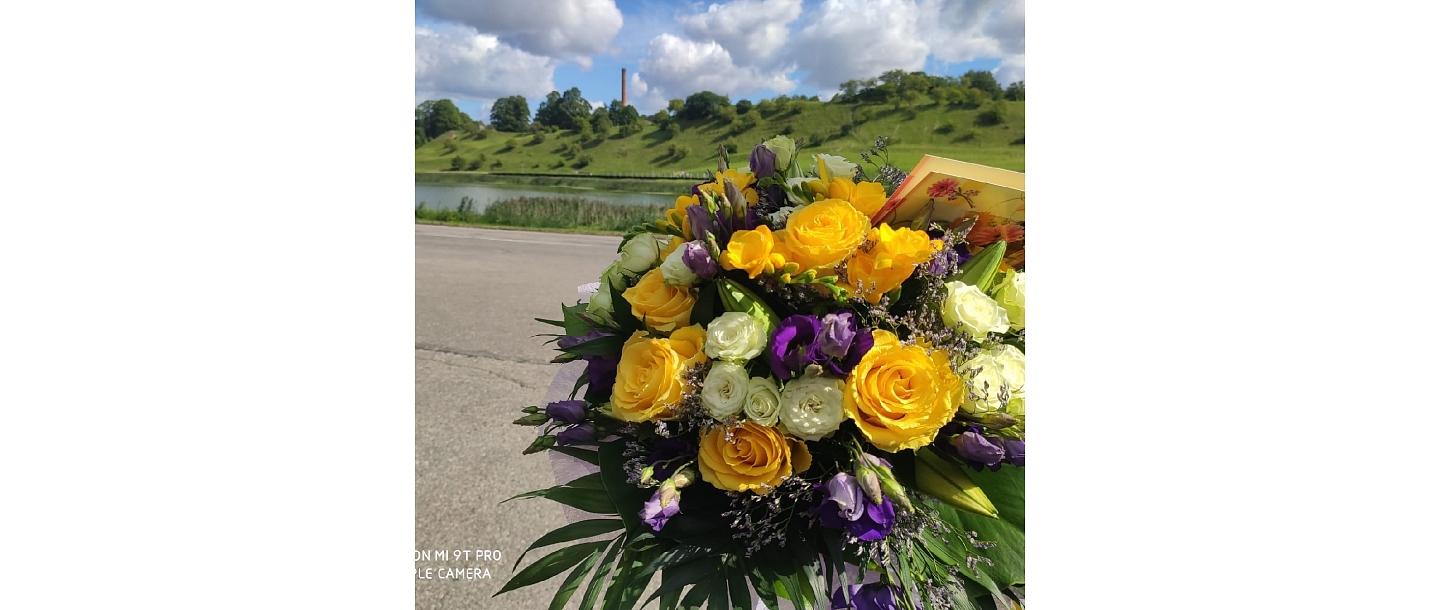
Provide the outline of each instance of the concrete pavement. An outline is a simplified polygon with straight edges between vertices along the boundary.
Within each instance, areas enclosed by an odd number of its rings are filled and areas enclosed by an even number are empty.
[[[557,353],[535,334],[559,330],[532,320],[537,317],[559,319],[559,304],[577,301],[576,285],[593,282],[615,257],[620,237],[591,236],[415,225],[416,284],[416,551],[471,551],[470,559],[432,556],[416,563],[416,608],[545,608],[561,579],[491,598],[512,574],[511,567],[527,545],[546,532],[566,523],[561,506],[550,501],[529,499],[496,506],[504,498],[554,484],[550,463],[543,455],[521,456],[535,429],[511,425],[523,406],[539,404],[560,366],[547,363]],[[474,551],[499,551],[501,560],[476,559]],[[526,558],[526,565],[544,554]]]

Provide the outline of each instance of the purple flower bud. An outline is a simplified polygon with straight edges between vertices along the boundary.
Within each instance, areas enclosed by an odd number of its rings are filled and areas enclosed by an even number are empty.
[[[850,608],[854,610],[898,610],[899,606],[896,600],[894,587],[881,583],[870,583],[861,585],[851,585],[837,589],[832,596],[832,607],[836,609]],[[848,589],[850,602],[846,603],[845,589]]]
[[[592,340],[612,335],[613,333],[597,330],[594,330],[582,336],[578,336],[568,335],[559,339],[557,343],[558,347],[563,349],[567,349]],[[602,289],[607,289],[602,283]]]
[[[700,241],[691,241],[683,245],[682,260],[690,270],[702,279],[708,280],[712,279],[720,273],[720,268],[710,255],[708,251]]]
[[[564,401],[554,402],[546,406],[545,411],[546,415],[555,420],[569,424],[578,424],[583,421],[585,416],[584,401],[578,400],[568,400]]]
[[[781,381],[785,381],[801,374],[809,364],[819,364],[822,356],[814,346],[820,332],[820,321],[815,316],[796,314],[786,318],[779,323],[769,349],[769,363],[772,370]]]
[[[686,208],[686,214],[690,224],[691,234],[698,239],[703,239],[706,234],[714,232],[715,228],[712,216],[705,208],[703,204],[694,204]]]
[[[848,521],[853,521],[858,518],[864,509],[860,494],[860,489],[855,478],[847,473],[842,472],[835,475],[826,483],[827,501],[834,503],[839,516]]]
[[[561,445],[569,445],[589,443],[595,441],[595,426],[590,422],[585,422],[560,432],[556,437],[556,444]]]
[[[985,437],[975,430],[971,429],[951,438],[950,442],[960,457],[968,462],[977,462],[988,467],[999,463],[1005,458],[1006,452],[999,439]]]
[[[822,330],[819,337],[819,348],[822,353],[837,359],[844,359],[858,330],[858,324],[855,316],[852,312],[845,310],[825,315],[822,321]]]
[[[668,504],[663,504],[661,491],[657,490],[650,500],[644,503],[643,507],[639,514],[644,522],[651,527],[653,531],[660,531],[668,521],[672,517],[680,512],[678,496],[678,491],[674,499],[669,501]]]
[[[775,166],[777,159],[777,155],[762,144],[757,145],[753,148],[749,158],[750,171],[757,179],[761,179],[772,176],[775,172]]]
[[[1003,445],[1007,455],[1007,461],[1015,466],[1024,468],[1025,464],[1025,441],[1016,439],[1002,438]]]

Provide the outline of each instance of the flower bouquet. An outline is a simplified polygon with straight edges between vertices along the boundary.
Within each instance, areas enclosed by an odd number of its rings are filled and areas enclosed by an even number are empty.
[[[1023,191],[999,209],[983,205],[982,183],[930,172],[910,177],[890,164],[883,138],[861,156],[874,172],[834,155],[800,155],[795,142],[781,135],[754,147],[745,171],[730,168],[723,150],[713,179],[697,186],[661,218],[631,230],[587,301],[564,307],[561,320],[539,320],[559,327],[557,362],[584,362],[568,399],[526,408],[517,425],[544,426],[526,453],[551,451],[588,464],[590,474],[512,498],[546,498],[594,515],[549,532],[525,550],[564,545],[516,573],[496,595],[567,573],[549,607],[559,610],[583,588],[578,607],[629,608],[659,600],[660,608],[891,608],[1015,608],[1024,601],[1024,252]]]

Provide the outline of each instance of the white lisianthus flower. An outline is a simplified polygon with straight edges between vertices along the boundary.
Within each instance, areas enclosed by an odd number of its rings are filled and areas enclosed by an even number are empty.
[[[776,155],[775,167],[777,172],[783,172],[788,169],[795,152],[795,144],[793,140],[786,136],[781,135],[762,143],[768,150]]]
[[[1012,391],[1006,378],[1004,367],[992,354],[983,352],[960,366],[960,377],[966,385],[965,396],[960,409],[974,415],[981,415],[1000,411],[1007,403]]]
[[[957,281],[946,283],[947,295],[941,310],[943,320],[948,327],[961,328],[973,338],[983,340],[989,332],[1003,333],[1009,329],[1008,313],[991,298],[974,286]]]
[[[735,415],[743,409],[747,394],[750,377],[743,366],[724,361],[714,363],[703,383],[701,394],[702,403],[713,418],[723,420]]]
[[[1007,312],[1011,327],[1022,330],[1025,326],[1025,272],[1011,271],[1007,273],[995,297],[998,304]]]
[[[777,422],[780,403],[780,393],[777,384],[770,378],[760,378],[752,377],[749,382],[749,386],[744,405],[744,413],[749,420],[767,426],[775,426]]]
[[[844,420],[843,401],[845,380],[818,376],[818,367],[814,367],[803,377],[794,379],[787,383],[780,394],[779,427],[786,433],[807,441],[817,441],[836,431]]]
[[[842,157],[833,155],[823,154],[816,154],[816,164],[811,173],[818,174],[818,163],[823,160],[827,168],[834,177],[849,178],[853,178],[857,165],[849,162]]]
[[[610,291],[611,286],[622,292],[627,288],[620,261],[616,260],[601,275],[597,291],[591,295],[586,309],[589,313],[604,317],[609,320],[614,311]]]
[[[678,247],[660,264],[660,270],[666,284],[690,287],[700,278],[685,264],[683,258],[685,247]]]
[[[726,312],[713,320],[707,327],[704,351],[712,359],[740,362],[744,362],[754,358],[764,351],[768,339],[764,325],[761,321],[744,312]]]
[[[660,263],[659,253],[663,244],[650,234],[641,234],[633,238],[621,248],[620,266],[627,272],[633,275],[640,275],[652,269]]]

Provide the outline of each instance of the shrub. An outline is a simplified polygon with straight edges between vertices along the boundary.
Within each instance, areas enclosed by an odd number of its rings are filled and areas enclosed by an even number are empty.
[[[750,100],[741,100],[735,103],[735,109],[738,115],[744,115],[748,113],[752,110],[753,104]]]
[[[546,140],[546,136],[544,132],[536,132],[532,137],[530,144],[533,145],[537,145],[542,143]]]
[[[621,126],[619,130],[619,134],[623,139],[642,132],[644,127],[637,122],[635,123],[631,123]]]
[[[839,135],[843,137],[848,136],[853,132],[854,128],[854,123],[846,123],[842,124],[839,130]]]
[[[452,138],[446,140],[443,145],[446,150],[448,154],[457,152],[459,147],[457,141]]]
[[[681,145],[672,142],[668,145],[667,150],[668,156],[672,157],[677,160],[686,157],[690,152],[688,145]]]
[[[789,135],[793,134],[794,130],[793,125],[788,125],[783,127],[781,131],[780,130],[781,135]]]
[[[485,161],[485,154],[480,154],[474,159],[470,161],[467,165],[467,169],[472,171],[481,169]]]
[[[1005,122],[1006,112],[1006,107],[1003,101],[993,101],[986,106],[986,110],[980,113],[976,119],[976,123],[983,126],[998,125]]]
[[[806,144],[811,146],[823,143],[826,139],[826,134],[819,132],[814,132],[806,140]]]
[[[978,137],[979,131],[973,128],[968,128],[957,135],[953,140],[957,142],[971,141]]]
[[[938,134],[949,134],[955,132],[957,128],[956,124],[952,121],[948,121],[935,128],[934,132]]]
[[[577,169],[585,167],[589,165],[592,161],[591,155],[587,154],[581,154],[577,159],[573,166]]]

